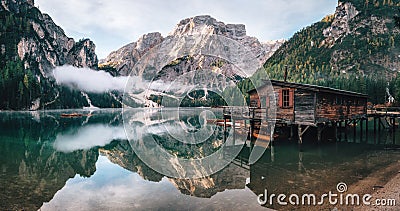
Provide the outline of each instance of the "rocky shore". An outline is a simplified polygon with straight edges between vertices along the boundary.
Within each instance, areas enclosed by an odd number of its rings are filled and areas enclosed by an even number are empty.
[[[378,172],[372,174],[366,178],[356,183],[349,187],[348,193],[356,193],[360,195],[370,194],[373,196],[369,201],[372,203],[369,205],[364,205],[361,200],[361,206],[355,206],[351,208],[349,206],[345,207],[340,207],[339,210],[353,210],[357,211],[376,210],[400,210],[400,161],[395,161],[393,164],[385,168]],[[381,205],[375,204],[378,202],[386,204],[387,205]],[[387,203],[393,203],[394,199],[395,204],[390,205]]]
[[[397,161],[392,165],[377,174],[386,175],[387,179],[378,176],[376,179],[379,179],[377,185],[372,186],[372,191],[368,194],[372,195],[371,201],[371,205],[367,206],[363,205],[353,208],[358,211],[375,210],[400,210],[400,161]],[[385,204],[387,205],[379,205],[375,203],[379,200],[379,203]],[[360,187],[366,186],[363,183]],[[371,187],[370,182],[367,186]]]

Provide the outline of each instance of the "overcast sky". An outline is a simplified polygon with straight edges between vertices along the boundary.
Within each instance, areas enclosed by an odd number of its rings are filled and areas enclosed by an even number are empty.
[[[34,0],[41,11],[50,15],[56,23],[62,27],[68,36],[76,39],[89,38],[95,42],[97,55],[101,58],[106,57],[111,51],[116,50],[124,45],[137,40],[143,34],[156,31],[161,32],[164,36],[171,32],[180,20],[198,15],[210,15],[220,21],[227,23],[245,23],[248,35],[257,37],[261,41],[273,40],[283,38],[288,39],[297,31],[321,19],[325,16],[334,12],[338,0],[111,0]]]

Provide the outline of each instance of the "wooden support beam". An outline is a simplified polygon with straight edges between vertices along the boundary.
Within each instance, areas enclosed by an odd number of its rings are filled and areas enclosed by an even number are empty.
[[[348,123],[347,125],[347,120],[345,120],[345,132],[344,130],[345,139],[346,143],[348,140],[347,131]]]
[[[298,143],[301,144],[302,144],[302,138],[301,133],[302,135],[302,130],[301,125],[298,125],[298,140],[299,138]]]
[[[308,124],[301,133],[300,136],[304,136],[303,135],[310,127]],[[301,127],[301,126],[300,125],[300,127]]]
[[[356,120],[353,120],[353,140],[355,143],[356,139],[356,124],[357,126]]]
[[[272,144],[270,148],[271,152],[271,162],[274,162],[275,160],[275,152],[274,147]]]
[[[376,132],[377,134],[376,120],[377,120],[375,116],[373,117],[374,121],[374,144],[378,143],[377,142],[377,135]]]
[[[233,144],[235,147],[236,133],[236,126],[234,118],[232,117],[231,121],[232,121],[233,136]]]
[[[274,136],[273,138],[274,132],[274,128],[272,124],[268,122],[268,130],[270,138],[270,146],[273,146],[274,140]]]
[[[288,126],[290,127],[290,135],[289,139],[290,141],[293,140],[293,135],[294,133],[293,129],[293,125]]]
[[[360,120],[360,143],[364,142],[363,141],[363,124],[364,120],[362,117]]]
[[[337,122],[335,122],[337,121],[333,122],[334,138],[335,143],[337,140],[337,131],[338,133],[337,128]]]
[[[226,132],[227,124],[227,120],[228,119],[224,118],[224,129]]]
[[[393,117],[393,130],[392,134],[393,140],[392,141],[394,146],[396,143],[396,133],[395,135],[396,129],[396,119],[397,118]]]
[[[378,117],[378,129],[379,133],[381,130],[381,126],[382,122],[381,124],[381,119],[382,118]]]
[[[321,142],[322,136],[322,132],[324,128],[320,126],[318,126],[317,129],[317,139],[318,143]]]
[[[305,126],[307,127],[303,129],[301,125],[298,125],[298,132],[299,140],[299,144],[302,144],[303,142],[303,137],[302,137],[304,133],[308,130],[310,126]]]
[[[396,118],[395,117],[391,118],[393,119],[392,128],[393,126],[393,133],[395,133],[396,129]]]
[[[366,139],[367,140],[365,140],[367,144],[368,142],[368,138],[369,138],[368,134],[369,128],[369,120],[367,116],[366,119],[366,126],[365,131],[366,129],[365,133],[366,137],[365,135]]]

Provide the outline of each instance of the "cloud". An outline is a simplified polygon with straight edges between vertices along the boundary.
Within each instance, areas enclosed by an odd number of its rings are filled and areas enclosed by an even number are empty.
[[[145,81],[142,77],[138,76],[126,76],[114,77],[108,73],[104,71],[100,71],[94,70],[87,68],[79,68],[67,65],[56,67],[53,71],[53,75],[56,80],[58,84],[66,86],[79,90],[87,92],[98,93],[103,93],[111,91],[118,91],[122,92],[124,91],[128,81],[129,91],[134,92],[142,93],[148,90],[156,92],[162,92],[168,89],[168,91],[180,91],[189,89],[193,86],[176,82],[172,84],[168,82],[164,82],[163,80]]]
[[[57,67],[53,70],[53,74],[58,84],[69,86],[84,91],[96,93],[101,93],[115,90],[123,92],[127,81],[128,77],[112,77],[109,73],[102,71],[98,71],[87,68],[78,68],[71,66],[61,66]]]
[[[169,95],[166,91],[182,95],[184,94],[194,86],[189,84],[165,82],[163,80],[147,81],[140,76],[125,76],[115,77],[104,71],[99,71],[86,68],[79,68],[67,65],[65,66],[56,67],[53,71],[53,75],[56,81],[60,85],[67,86],[76,90],[92,93],[106,93],[112,91],[118,91],[122,93],[126,90],[132,100],[137,103],[142,104],[150,103],[152,102],[146,99],[152,94],[157,95],[164,95],[172,98],[176,98],[175,96]],[[137,104],[133,105],[137,107]]]
[[[66,1],[54,0],[35,0],[36,4],[42,11],[50,14],[58,25],[66,30],[67,34],[76,38],[89,37],[96,43],[98,56],[103,59],[109,52],[138,39],[142,34],[158,31],[165,35],[172,31],[176,24],[182,19],[198,15],[208,14],[225,23],[245,23],[249,36],[255,36],[263,41],[290,37],[297,31],[329,14],[334,12],[337,1],[327,0],[305,0],[301,1],[293,0],[257,0],[253,1],[239,0],[221,0],[217,1],[207,0],[166,0],[162,1],[156,0],[116,0],[112,1],[102,0],[89,0],[85,1],[73,0]]]

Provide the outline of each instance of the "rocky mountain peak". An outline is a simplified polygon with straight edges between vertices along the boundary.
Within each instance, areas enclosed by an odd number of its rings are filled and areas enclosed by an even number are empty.
[[[334,19],[330,27],[329,27],[323,31],[323,33],[326,38],[325,43],[326,43],[330,46],[331,46],[339,39],[349,34],[351,29],[349,25],[350,21],[360,13],[356,8],[354,5],[349,2],[341,2],[339,1],[334,17]]]
[[[67,56],[68,60],[67,63],[77,67],[89,67],[96,68],[98,64],[98,59],[96,53],[95,55],[95,50],[96,46],[95,45],[91,40],[87,39],[83,39],[75,44],[75,45],[69,52]]]
[[[30,8],[34,7],[34,0],[1,0],[0,11],[7,11],[15,13],[19,13],[21,9],[25,8]]]
[[[162,42],[164,38],[162,37],[161,33],[157,32],[153,32],[144,35],[139,38],[136,44],[136,48],[140,54],[141,55],[142,55],[149,49]]]
[[[175,29],[170,33],[170,36],[179,36],[197,34],[220,35],[234,40],[249,48],[257,59],[259,60],[260,64],[264,64],[269,57],[278,49],[283,42],[268,43],[264,44],[260,42],[257,38],[246,35],[246,28],[244,24],[226,24],[208,15],[203,15],[201,16],[197,16],[185,19],[179,22]]]
[[[154,33],[149,33],[144,35],[139,38],[137,42],[130,43],[117,50],[112,52],[104,59],[100,61],[99,68],[107,67],[111,67],[115,68],[117,72],[111,74],[118,75],[123,75],[125,76],[129,74],[138,60],[147,52],[152,48],[157,45],[161,43],[164,39],[161,34],[162,33],[156,32],[152,32]]]
[[[196,34],[213,34],[226,36],[232,38],[240,38],[246,36],[246,32],[245,25],[241,24],[225,24],[208,15],[204,15],[200,16],[197,16],[190,18],[185,19],[179,22],[179,23],[170,35],[174,36],[178,36]]]
[[[284,41],[264,43],[260,43],[258,39],[246,35],[246,29],[244,24],[226,24],[208,15],[202,15],[184,19],[180,21],[172,32],[167,37],[177,37],[197,34],[208,35],[220,35],[232,39],[249,48],[262,65],[280,46]],[[159,32],[155,32],[144,35],[136,42],[131,43],[109,54],[106,59],[101,61],[100,68],[105,67],[112,67],[116,69],[116,75],[128,75],[138,60],[150,49],[164,41],[164,39]],[[208,61],[201,57],[197,59],[193,59],[193,64],[185,64],[184,67],[191,69],[196,69],[197,66],[203,66],[200,64],[215,63],[215,58]]]

